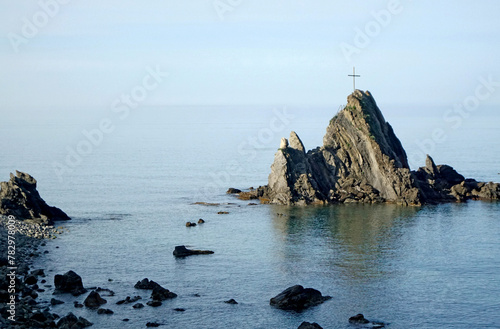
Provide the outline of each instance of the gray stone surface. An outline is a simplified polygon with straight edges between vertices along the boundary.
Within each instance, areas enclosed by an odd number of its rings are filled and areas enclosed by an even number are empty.
[[[16,175],[11,173],[9,181],[0,183],[0,215],[12,215],[19,220],[29,220],[35,223],[46,224],[53,224],[54,221],[67,220],[71,218],[58,208],[50,206],[41,198],[36,188],[37,182],[31,175],[22,172],[16,171]]]

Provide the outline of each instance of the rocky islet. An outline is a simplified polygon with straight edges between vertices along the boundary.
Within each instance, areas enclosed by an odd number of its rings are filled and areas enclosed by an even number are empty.
[[[274,159],[268,180],[268,184],[257,189],[239,193],[239,197],[244,200],[259,199],[264,203],[289,205],[328,204],[343,203],[380,203],[387,202],[405,205],[419,205],[473,199],[500,200],[500,184],[480,182],[473,179],[466,179],[449,165],[436,165],[431,157],[427,156],[426,165],[414,171],[410,169],[405,150],[394,132],[392,127],[385,119],[370,92],[357,90],[348,97],[347,105],[329,122],[322,146],[306,152],[303,143],[295,132],[291,132],[289,140],[283,139]]]

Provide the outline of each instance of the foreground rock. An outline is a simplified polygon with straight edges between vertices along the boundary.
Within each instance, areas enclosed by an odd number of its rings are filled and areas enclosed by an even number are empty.
[[[297,328],[300,329],[322,329],[322,328],[319,324],[315,323],[304,322]]]
[[[151,290],[157,287],[161,287],[159,284],[152,280],[147,279],[149,278],[145,278],[142,280],[137,282],[134,286],[134,288],[138,289],[147,290]]]
[[[329,296],[324,296],[317,290],[310,288],[305,288],[300,285],[295,285],[285,290],[270,300],[270,305],[282,309],[287,310],[291,310],[300,311],[310,307],[318,305],[332,298]]]
[[[161,301],[159,302],[169,299],[176,298],[177,296],[178,295],[174,293],[165,288],[158,286],[153,289],[151,296],[152,301]]]
[[[448,165],[435,166],[433,159],[428,156],[426,166],[414,171],[410,171],[406,153],[390,124],[386,122],[371,93],[357,90],[348,97],[348,103],[330,122],[323,140],[323,146],[306,152],[302,142],[294,131],[287,142],[283,140],[272,165],[267,185],[251,191],[239,193],[241,199],[259,199],[264,202],[288,205],[324,204],[333,203],[371,203],[390,202],[405,205],[418,205],[451,201],[463,201],[469,199],[500,199],[500,185],[496,183],[484,183],[465,178]]]
[[[28,220],[34,223],[45,224],[52,224],[56,221],[67,220],[71,218],[58,208],[50,206],[41,198],[36,188],[37,183],[35,179],[28,174],[16,171],[16,176],[11,173],[9,182],[0,182],[0,215],[11,215],[20,220]]]
[[[94,309],[96,309],[103,305],[107,303],[107,300],[103,299],[99,294],[98,292],[94,291],[92,291],[86,298],[84,302],[84,305],[89,308]]]
[[[214,254],[214,252],[209,250],[194,250],[188,249],[184,246],[176,246],[174,252],[173,250],[173,255],[176,257],[185,257],[193,255],[212,254]]]
[[[88,291],[83,287],[82,278],[73,271],[70,270],[66,273],[62,275],[57,274],[54,278],[54,282],[55,288],[54,294],[69,293],[75,296],[78,296]]]
[[[87,320],[81,317],[76,317],[73,313],[69,313],[69,314],[59,320],[57,324],[57,328],[62,329],[80,329],[92,326],[93,324]]]
[[[371,321],[366,319],[363,314],[357,314],[357,315],[350,318],[349,319],[349,323],[367,328],[384,328],[385,324],[382,322],[375,321]]]

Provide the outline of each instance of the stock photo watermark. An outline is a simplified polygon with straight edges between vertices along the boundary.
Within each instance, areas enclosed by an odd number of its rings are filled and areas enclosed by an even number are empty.
[[[345,59],[349,62],[351,62],[354,55],[359,55],[363,50],[369,46],[374,38],[378,37],[385,28],[390,25],[393,20],[393,17],[403,13],[404,8],[400,0],[390,0],[387,4],[386,8],[370,12],[372,19],[365,24],[363,28],[357,27],[354,28],[355,35],[351,43],[343,42],[339,44]]]
[[[16,282],[17,269],[16,262],[16,240],[15,236],[16,232],[16,227],[15,216],[9,215],[5,224],[7,231],[7,271],[8,269],[7,275],[8,281],[7,292],[9,297],[6,303],[7,307],[6,312],[10,315],[6,318],[14,323],[16,320],[16,295],[17,291]]]
[[[20,29],[20,33],[16,33],[12,32],[8,33],[8,38],[14,51],[17,53],[20,51],[20,47],[29,43],[29,41],[37,36],[50,22],[53,19],[60,13],[61,7],[71,2],[71,0],[40,0],[37,2],[39,9],[30,17],[24,17],[21,19],[22,25]]]
[[[479,82],[475,88],[473,93],[466,97],[461,101],[454,104],[452,108],[446,110],[442,116],[442,121],[443,125],[434,129],[431,133],[429,137],[421,140],[417,139],[415,143],[417,151],[413,152],[409,158],[411,164],[418,166],[417,164],[422,162],[426,155],[431,153],[435,150],[437,145],[443,143],[447,140],[450,131],[459,129],[470,115],[479,109],[481,103],[492,97],[500,86],[500,81],[496,81],[490,74],[487,78],[483,77],[478,78]]]
[[[213,6],[220,20],[224,20],[227,14],[232,12],[238,7],[242,4],[243,0],[216,0],[213,2]]]
[[[243,164],[254,160],[258,155],[258,150],[270,145],[279,141],[280,135],[291,123],[296,116],[289,112],[287,108],[273,110],[273,115],[266,126],[260,129],[254,134],[248,136],[239,143],[237,147],[237,151],[240,157],[239,160],[232,161],[219,171],[209,173],[209,177],[211,178],[211,182],[202,188],[195,196],[195,202],[201,200],[218,193],[221,189],[228,188],[231,184],[232,178],[242,174]]]
[[[111,106],[111,110],[118,118],[105,117],[101,119],[97,127],[89,130],[85,129],[81,131],[82,137],[75,145],[66,147],[66,155],[63,162],[53,162],[52,167],[59,181],[63,181],[64,174],[71,171],[82,163],[85,158],[93,153],[105,140],[105,136],[113,133],[116,127],[116,122],[126,120],[130,115],[131,110],[137,109],[142,102],[144,102],[151,92],[158,88],[163,81],[168,76],[167,72],[162,71],[157,65],[154,69],[150,67],[146,67],[146,74],[143,78],[141,83],[135,86],[127,93],[122,94],[114,100]]]

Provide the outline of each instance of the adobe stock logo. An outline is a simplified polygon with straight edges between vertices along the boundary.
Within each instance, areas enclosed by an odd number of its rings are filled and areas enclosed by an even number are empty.
[[[352,44],[351,43],[341,42],[340,47],[345,59],[351,63],[353,55],[358,55],[371,44],[373,38],[379,36],[383,29],[390,25],[394,16],[398,15],[403,12],[404,9],[399,0],[390,0],[387,5],[386,9],[382,9],[377,11],[372,11],[370,15],[374,18],[366,23],[363,29],[356,27],[354,28],[355,34]]]
[[[113,133],[118,123],[127,119],[130,115],[132,110],[138,109],[151,93],[160,86],[168,75],[168,73],[161,70],[158,64],[154,69],[151,67],[146,67],[146,72],[141,81],[132,88],[127,93],[123,93],[112,102],[110,111],[114,114],[101,119],[95,128],[88,130],[84,128],[81,132],[82,136],[75,144],[67,146],[64,161],[60,162],[56,161],[52,163],[53,170],[61,183],[65,174],[72,171],[77,167],[83,163],[84,159],[92,154],[94,150],[101,146],[109,135]]]
[[[486,77],[480,76],[474,91],[460,101],[454,104],[452,108],[448,109],[443,113],[440,127],[436,127],[427,138],[415,140],[415,145],[413,153],[408,156],[411,166],[418,168],[420,163],[425,159],[426,154],[431,154],[435,150],[437,145],[445,142],[452,131],[457,130],[463,125],[466,120],[480,108],[483,103],[496,94],[500,87],[500,80],[495,80],[492,74]]]
[[[37,2],[40,8],[29,20],[26,16],[22,18],[21,34],[11,32],[7,34],[12,47],[17,54],[20,50],[20,46],[28,44],[29,41],[37,36],[41,30],[49,24],[50,20],[57,16],[60,12],[61,6],[68,4],[71,0],[41,0]]]

